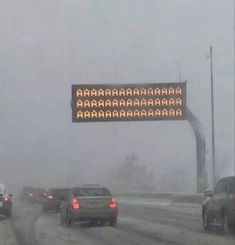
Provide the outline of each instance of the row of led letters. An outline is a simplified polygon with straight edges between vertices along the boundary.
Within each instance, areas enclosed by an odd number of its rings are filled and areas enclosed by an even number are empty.
[[[139,110],[135,109],[137,110],[130,110],[124,111],[126,110],[116,111],[118,110],[111,111],[109,110],[105,111],[101,110],[97,111],[96,110],[90,111],[78,111],[77,114],[77,119],[81,119],[98,118],[122,118],[151,117],[181,117],[183,113],[181,109],[175,109],[177,110],[172,109],[166,110],[168,109],[158,110],[160,109],[155,110],[149,109],[151,110]]]
[[[154,99],[137,99],[137,98],[133,100],[131,99],[123,100],[125,99],[117,100],[118,99],[111,100],[109,99],[105,100],[99,99],[101,100],[94,100],[96,99],[83,101],[78,99],[76,104],[77,108],[89,108],[99,107],[97,108],[104,107],[123,107],[142,106],[175,106],[182,105],[182,99],[180,98],[175,98],[177,99],[172,98],[168,99],[167,98],[159,99],[160,98]]]
[[[104,89],[100,88],[95,89],[97,88],[87,89],[89,88],[83,89],[77,89],[76,92],[76,96],[79,97],[88,97],[107,96],[142,96],[161,95],[180,95],[182,94],[182,90],[179,86],[175,88],[174,87],[166,88],[168,87],[159,88],[161,87],[151,88],[125,88],[127,89],[122,88],[118,89],[119,88],[114,88],[112,89],[108,88]]]

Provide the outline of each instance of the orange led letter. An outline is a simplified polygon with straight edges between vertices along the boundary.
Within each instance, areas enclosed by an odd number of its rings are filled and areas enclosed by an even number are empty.
[[[81,111],[77,112],[77,118],[83,118],[83,113],[84,112]]]
[[[90,91],[87,89],[85,89],[84,92],[84,97],[89,96],[90,96]]]
[[[182,116],[182,112],[181,109],[177,109],[176,112],[176,116]]]
[[[128,99],[126,103],[127,106],[132,106],[133,102],[131,99]]]
[[[78,89],[76,92],[76,96],[78,97],[79,96],[83,96],[83,92],[82,89]]]
[[[171,87],[169,89],[169,95],[174,95],[175,93],[174,89],[175,88]]]
[[[137,94],[139,97],[140,93],[140,92],[138,88],[135,88],[133,93],[136,97]]]
[[[167,107],[168,103],[168,101],[165,97],[163,100],[162,98],[162,105],[166,105]]]
[[[169,105],[175,105],[175,100],[172,98],[170,98],[169,103]]]
[[[91,107],[97,107],[97,102],[94,98],[91,102]]]
[[[174,109],[170,109],[169,112],[169,116],[170,116],[174,117],[175,115],[175,110]]]
[[[154,92],[152,88],[149,88],[148,91],[148,95],[154,95]]]
[[[133,117],[133,112],[130,110],[128,110],[126,116],[129,117]]]
[[[141,95],[147,95],[147,92],[145,88],[142,88],[141,91]]]
[[[176,101],[176,105],[182,105],[182,100],[179,98],[177,98]]]
[[[157,105],[161,105],[161,100],[157,98],[156,100],[155,98],[155,107]]]
[[[177,87],[176,90],[176,95],[180,94],[181,96],[182,92],[182,91],[180,87]]]
[[[106,118],[111,118],[112,116],[112,114],[110,110],[107,110],[105,114],[106,116]]]
[[[84,116],[84,118],[90,118],[90,112],[89,111],[85,111]]]
[[[162,116],[168,116],[168,110],[167,109],[163,109],[162,112]]]
[[[97,116],[97,111],[93,110],[91,113],[91,118],[97,118],[98,114]]]
[[[83,101],[82,100],[78,100],[77,103],[77,109],[79,107],[83,107]]]
[[[133,95],[132,90],[131,88],[128,88],[126,92],[127,97],[128,96],[132,96]]]
[[[91,96],[97,96],[97,92],[96,89],[93,88],[91,91]]]

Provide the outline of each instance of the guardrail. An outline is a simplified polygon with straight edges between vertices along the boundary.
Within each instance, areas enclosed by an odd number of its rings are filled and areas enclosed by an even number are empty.
[[[172,193],[150,193],[142,192],[138,193],[132,192],[128,192],[124,193],[115,193],[115,195],[121,197],[138,198],[148,198],[153,199],[151,198],[156,199],[154,198],[159,199],[172,199],[173,195]]]
[[[121,197],[132,198],[159,199],[165,199],[170,200],[175,203],[187,203],[198,204],[202,204],[203,198],[204,200],[204,196],[203,194],[189,193],[151,193],[139,192],[141,193],[133,192],[127,192],[125,193],[115,193],[116,196]]]

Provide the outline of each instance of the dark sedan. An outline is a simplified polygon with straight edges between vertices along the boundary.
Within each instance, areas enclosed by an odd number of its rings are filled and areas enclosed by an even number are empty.
[[[42,210],[45,212],[52,211],[59,212],[60,210],[60,208],[61,200],[65,200],[64,199],[66,195],[66,193],[70,190],[67,188],[52,188],[54,189],[49,189],[43,203]]]
[[[114,198],[107,188],[95,186],[82,186],[80,187],[76,187],[69,191],[62,203],[61,208],[61,223],[65,224],[69,227],[72,223],[77,222],[83,221],[90,222],[98,222],[103,223],[108,222],[110,226],[115,226],[117,222],[118,208],[117,201],[115,197]]]

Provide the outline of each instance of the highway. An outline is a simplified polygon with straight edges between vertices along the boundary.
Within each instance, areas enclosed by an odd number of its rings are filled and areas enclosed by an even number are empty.
[[[53,244],[60,245],[69,245],[73,244],[84,245],[154,245],[169,245],[184,245],[188,244],[193,245],[234,245],[234,234],[230,232],[220,233],[215,230],[208,232],[204,231],[201,224],[201,209],[200,205],[179,203],[173,203],[168,200],[147,199],[137,198],[119,198],[119,212],[118,223],[115,228],[107,226],[91,225],[85,223],[75,224],[70,228],[65,227],[60,224],[59,214],[52,213],[46,214],[42,214],[40,205],[36,204],[27,204],[18,202],[17,207],[14,211],[14,216],[12,222],[17,239],[19,245],[49,245]]]

